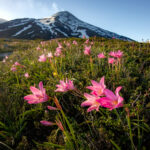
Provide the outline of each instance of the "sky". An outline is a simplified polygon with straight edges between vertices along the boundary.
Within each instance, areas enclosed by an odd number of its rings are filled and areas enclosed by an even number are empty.
[[[5,20],[10,20],[18,18],[42,18],[49,17],[54,14],[60,11],[69,11],[74,15],[81,20],[109,31],[115,32],[115,33],[126,36],[137,41],[142,41],[150,40],[150,18],[149,20],[150,14],[150,0],[0,0],[0,18],[7,19]]]

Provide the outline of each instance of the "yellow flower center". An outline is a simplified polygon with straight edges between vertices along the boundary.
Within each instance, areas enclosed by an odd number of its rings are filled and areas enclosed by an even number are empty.
[[[118,103],[117,99],[116,101],[115,99],[113,102],[114,105],[117,105]]]
[[[102,94],[102,90],[101,87],[98,91],[98,95],[101,95]]]

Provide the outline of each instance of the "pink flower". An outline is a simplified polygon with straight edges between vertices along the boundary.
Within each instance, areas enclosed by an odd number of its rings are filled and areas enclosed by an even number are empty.
[[[60,48],[58,47],[57,46],[55,53],[53,54],[57,57],[60,56],[62,52]]]
[[[35,49],[39,51],[40,50],[42,49],[38,46],[38,47]]]
[[[48,106],[46,107],[50,110],[58,110],[58,108],[52,106]]]
[[[106,85],[104,83],[104,77],[102,77],[99,83],[93,80],[91,81],[93,86],[88,86],[87,88],[91,90],[92,90],[91,94],[96,96],[100,96],[104,95],[104,90],[106,87]]]
[[[95,43],[92,41],[91,44],[92,45]]]
[[[113,51],[112,50],[109,54],[110,56],[115,57],[115,52]]]
[[[120,58],[123,56],[123,52],[119,50],[118,50],[115,55],[115,57]]]
[[[23,75],[27,78],[29,78],[29,74],[27,73],[26,73]]]
[[[61,48],[59,49],[63,48],[61,43],[58,43],[58,48]]]
[[[43,120],[39,122],[45,126],[51,126],[56,124],[54,123],[49,121]]]
[[[8,59],[8,56],[5,56],[5,59]]]
[[[6,59],[3,59],[2,62],[5,63],[6,61]]]
[[[70,47],[71,45],[68,41],[66,44],[67,47]]]
[[[45,46],[46,44],[46,42],[44,41],[42,41],[40,42],[42,46]]]
[[[58,88],[54,91],[57,92],[66,92],[70,90],[74,90],[75,88],[73,84],[73,81],[69,80],[66,79],[65,83],[64,81],[60,80],[60,84],[55,86]]]
[[[105,57],[104,53],[100,53],[96,56],[98,56],[98,58],[105,58]]]
[[[86,55],[90,55],[91,53],[91,46],[87,47],[86,45],[85,47],[84,54]]]
[[[17,69],[14,65],[11,67],[11,71],[13,71],[13,72],[17,70]]]
[[[78,45],[78,44],[74,39],[73,43],[74,45]]]
[[[113,58],[108,58],[108,63],[113,64],[116,60]]]
[[[41,62],[45,62],[46,61],[46,57],[44,53],[43,55],[39,56],[39,57],[38,61]]]
[[[49,58],[53,58],[52,52],[49,52],[47,56]]]
[[[123,51],[122,53],[119,49],[117,52],[111,51],[109,54],[109,55],[117,58],[121,58],[123,55]]]
[[[15,62],[14,65],[17,66],[21,66],[21,64],[17,62]]]
[[[90,106],[87,111],[88,112],[89,112],[95,109],[97,112],[99,109],[100,103],[96,101],[100,98],[94,95],[92,95],[85,93],[84,92],[84,96],[88,99],[86,101],[82,102],[81,107]]]
[[[42,103],[48,101],[49,98],[47,94],[46,95],[46,91],[43,87],[43,83],[41,81],[39,84],[39,89],[36,88],[32,86],[31,85],[30,89],[33,94],[32,95],[28,95],[23,98],[28,101],[29,104],[33,104]]]
[[[89,43],[89,39],[88,38],[85,42],[85,44],[88,44]]]
[[[59,120],[57,121],[56,122],[57,126],[63,131],[64,131],[64,128],[60,120]]]
[[[103,97],[97,100],[95,100],[101,104],[101,106],[111,109],[110,110],[117,108],[122,107],[123,107],[123,99],[124,101],[123,96],[122,98],[119,94],[119,91],[123,88],[121,86],[119,87],[117,87],[115,93],[115,94],[111,91],[109,89],[105,89],[104,94],[105,92],[106,97]]]

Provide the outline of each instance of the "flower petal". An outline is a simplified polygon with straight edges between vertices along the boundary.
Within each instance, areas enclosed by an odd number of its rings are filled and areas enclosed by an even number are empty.
[[[31,92],[35,95],[40,95],[41,93],[42,92],[38,89],[32,86],[30,88]]]
[[[120,87],[117,87],[115,92],[116,96],[119,96],[119,92],[122,88],[122,86],[118,86]]]
[[[105,89],[104,92],[104,93],[106,96],[107,97],[112,100],[116,100],[117,98],[115,94],[110,90],[109,89]]]
[[[39,100],[39,98],[34,95],[28,95],[23,98],[28,101],[33,100]]]

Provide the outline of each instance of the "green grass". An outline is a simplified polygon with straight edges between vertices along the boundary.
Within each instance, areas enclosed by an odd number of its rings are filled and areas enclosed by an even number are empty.
[[[8,50],[13,52],[6,61],[6,63],[0,62],[0,147],[6,147],[6,149],[26,150],[28,149],[33,150],[37,149],[41,150],[66,149],[92,150],[107,149],[133,149],[144,150],[149,148],[150,144],[150,105],[149,101],[150,97],[150,43],[127,42],[114,39],[96,38],[90,38],[90,42],[93,41],[91,56],[92,60],[92,64],[91,65],[89,56],[85,56],[83,52],[85,39],[79,39],[71,38],[69,39],[60,39],[48,41],[47,40],[43,46],[39,41],[20,41],[13,46]],[[115,91],[116,87],[121,86],[123,87],[120,93],[124,100],[124,107],[111,111],[101,106],[98,112],[94,111],[87,113],[87,108],[81,107],[81,103],[86,100],[82,94],[91,92],[86,87],[91,85],[91,80],[99,81],[102,76],[105,76],[105,83],[110,90]],[[29,87],[35,85],[37,88],[40,81],[42,81],[47,94],[52,98],[49,101],[41,104],[29,104],[22,98],[31,93]],[[59,93],[54,92],[59,81],[66,78],[73,80],[75,86],[80,91],[80,95],[71,92]],[[38,57],[44,53],[55,52],[58,40],[63,46],[62,52],[64,56],[60,57],[53,57],[51,64],[48,60],[45,62],[38,62]],[[111,51],[116,51],[120,49],[123,53],[120,69],[114,66],[108,65],[108,53]],[[60,120],[64,126],[65,132],[61,131],[56,125],[48,127],[44,126],[39,122],[42,120],[47,120],[55,122],[55,120]],[[46,106],[49,105],[55,106],[53,99],[56,96],[64,112],[48,110]],[[17,60],[24,68],[18,67],[17,71],[13,72],[10,70],[12,66]],[[78,46],[72,45],[68,47],[64,44],[64,40],[71,43],[74,39],[78,42]],[[96,55],[103,51],[107,58],[99,60]],[[1,47],[8,42],[1,38],[0,47]],[[27,71],[30,76],[28,79],[23,76]],[[0,52],[6,51],[7,50],[3,47]],[[41,50],[35,50],[40,45]]]

